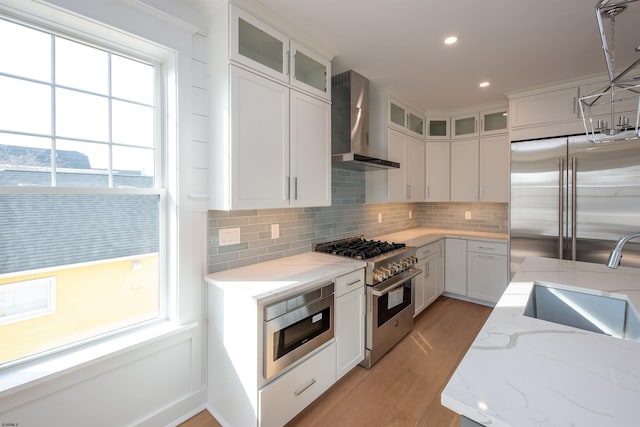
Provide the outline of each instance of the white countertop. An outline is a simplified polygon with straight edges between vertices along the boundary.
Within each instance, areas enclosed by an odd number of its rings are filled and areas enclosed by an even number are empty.
[[[533,257],[525,260],[454,373],[441,395],[443,405],[483,425],[502,426],[640,426],[640,343],[621,339],[524,316],[523,312],[534,282],[571,290],[576,288],[593,294],[627,299],[637,313],[640,308],[640,269],[629,268],[609,269],[604,265]]]
[[[405,243],[409,246],[420,247],[444,238],[461,238],[485,240],[507,241],[509,236],[505,233],[498,233],[480,232],[457,230],[420,227],[410,229],[384,235],[374,237],[375,240],[383,240],[393,242],[398,242]]]
[[[293,293],[348,273],[364,267],[365,262],[343,257],[315,252],[309,252],[280,259],[254,264],[247,266],[210,274],[205,277],[206,282],[222,289],[226,292],[232,292],[240,294],[252,299],[257,303],[266,303],[277,297]]]

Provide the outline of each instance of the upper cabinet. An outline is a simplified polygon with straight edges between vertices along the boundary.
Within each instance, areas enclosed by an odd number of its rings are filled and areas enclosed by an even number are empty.
[[[232,5],[230,9],[230,59],[280,81],[288,83],[297,88],[323,98],[330,99],[330,84],[331,66],[329,61],[306,48],[299,43],[246,12]]]
[[[447,116],[431,116],[427,115],[426,123],[426,139],[431,140],[450,140],[450,118]]]
[[[508,109],[505,105],[505,107],[480,112],[480,135],[482,136],[506,133],[508,130]]]
[[[469,113],[452,115],[451,119],[452,133],[452,139],[458,139],[476,137],[479,135],[479,129],[478,125],[479,119],[479,113],[475,112],[476,113]]]
[[[412,109],[397,99],[390,96],[389,95],[387,103],[387,112],[388,116],[387,121],[388,126],[413,136],[419,139],[424,139],[425,133],[425,122],[424,115],[413,109]]]
[[[209,208],[215,210],[326,206],[331,205],[331,112],[329,79],[331,63],[245,11],[227,3],[220,6],[217,13],[212,15],[209,72],[210,79]]]

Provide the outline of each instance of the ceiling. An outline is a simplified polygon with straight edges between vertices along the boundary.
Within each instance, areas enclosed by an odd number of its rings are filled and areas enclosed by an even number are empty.
[[[333,59],[333,74],[352,68],[375,83],[392,88],[395,94],[425,111],[462,108],[506,100],[505,93],[607,72],[595,15],[595,0],[308,0],[257,0],[263,5],[320,40],[337,55]],[[616,18],[616,64],[624,68],[640,57],[634,50],[640,43],[640,2],[636,2]],[[445,47],[443,39],[452,33],[460,37],[457,44]],[[490,81],[490,87],[482,89],[477,85],[483,80]]]

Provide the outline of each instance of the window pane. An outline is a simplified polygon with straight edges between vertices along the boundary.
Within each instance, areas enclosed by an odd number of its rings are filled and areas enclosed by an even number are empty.
[[[114,142],[122,144],[150,147],[154,147],[154,109],[150,107],[114,100],[112,105],[113,125],[112,137]]]
[[[5,130],[49,135],[51,131],[51,87],[45,84],[35,83],[8,77],[0,76],[0,130]]]
[[[154,177],[154,151],[150,149],[134,148],[130,147],[114,146],[112,150],[114,182],[115,182],[115,175],[150,177]]]
[[[115,97],[145,104],[152,105],[154,100],[154,70],[153,66],[112,54],[112,95]]]
[[[56,84],[98,93],[107,95],[108,91],[108,53],[102,50],[61,38],[55,38],[55,54]]]
[[[34,137],[19,135],[0,133],[0,186],[51,186],[51,138]]]
[[[64,89],[56,89],[56,134],[62,137],[94,140],[101,141],[108,141],[109,137],[108,102],[107,98]]]
[[[0,64],[0,72],[20,76],[26,78],[49,82],[51,78],[51,36],[46,33],[0,19]]]
[[[15,273],[9,278],[0,279],[0,287],[46,277],[55,280],[56,299],[54,312],[41,317],[0,325],[0,342],[12,344],[0,347],[0,364],[62,345],[72,343],[159,316],[159,278],[158,271],[160,195],[62,195],[0,194],[0,273]]]
[[[109,148],[107,144],[103,144],[75,141],[61,140],[57,140],[56,145],[56,165],[57,169],[56,178],[56,183],[58,187],[75,187],[94,188],[96,187],[105,188],[109,186],[108,172],[109,158]]]

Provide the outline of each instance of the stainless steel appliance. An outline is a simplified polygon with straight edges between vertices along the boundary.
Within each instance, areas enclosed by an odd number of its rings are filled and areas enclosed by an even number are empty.
[[[513,276],[525,256],[541,256],[606,264],[609,255],[619,237],[631,231],[640,229],[640,143],[621,141],[597,144],[588,141],[585,135],[512,142],[511,147],[511,193],[510,232],[511,272]],[[625,250],[621,265],[640,267],[640,244],[630,242]]]
[[[353,71],[347,71],[332,77],[332,166],[356,170],[375,170],[393,168],[399,168],[400,164],[389,160],[370,157],[369,151],[369,81],[361,75]]]
[[[367,308],[366,319],[365,360],[360,364],[368,369],[380,359],[413,328],[414,298],[413,278],[422,272],[414,266],[417,261],[415,248],[402,244],[368,240],[358,237],[314,245],[316,251],[349,257],[366,261],[365,276]]]
[[[290,366],[297,361],[334,337],[334,283],[328,283],[309,291],[295,295],[274,303],[264,306],[264,378],[268,379]]]

